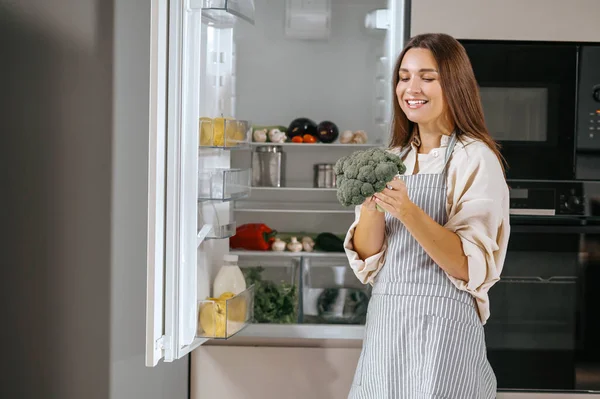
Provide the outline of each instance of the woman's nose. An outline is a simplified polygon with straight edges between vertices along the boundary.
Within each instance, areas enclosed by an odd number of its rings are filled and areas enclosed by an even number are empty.
[[[407,90],[410,93],[420,93],[421,91],[421,89],[419,83],[416,79],[411,79],[409,82],[409,84]]]

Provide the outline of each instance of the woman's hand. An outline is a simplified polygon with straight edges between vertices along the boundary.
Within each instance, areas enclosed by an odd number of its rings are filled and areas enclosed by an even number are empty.
[[[387,212],[401,221],[417,206],[409,199],[405,182],[401,178],[395,177],[392,181],[388,183],[386,188],[381,192],[374,195],[376,204],[377,204]]]
[[[361,206],[361,210],[371,211],[375,211],[376,209],[377,202],[376,202],[374,197],[372,196],[367,198],[366,198],[362,205]]]

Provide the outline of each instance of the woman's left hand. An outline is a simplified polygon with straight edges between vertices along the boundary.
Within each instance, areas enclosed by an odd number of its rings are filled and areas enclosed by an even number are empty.
[[[407,188],[405,183],[400,177],[395,177],[392,181],[388,183],[386,187],[382,192],[374,194],[376,203],[387,212],[401,221],[409,214],[415,205],[408,197]]]

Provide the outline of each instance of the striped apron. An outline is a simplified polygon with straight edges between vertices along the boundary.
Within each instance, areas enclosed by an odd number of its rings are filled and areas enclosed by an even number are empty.
[[[441,269],[422,248],[398,219],[386,214],[386,234],[388,245],[385,263],[375,279],[371,299],[369,303],[363,345],[349,397],[353,399],[483,399],[494,398],[496,394],[496,377],[487,359],[483,326],[479,318],[474,298],[469,294],[456,288]],[[437,222],[444,225],[447,220],[446,203],[446,172],[448,161],[456,143],[456,135],[453,133],[446,151],[443,171],[439,174],[420,174],[403,176],[411,200]],[[404,158],[410,146],[399,155]]]

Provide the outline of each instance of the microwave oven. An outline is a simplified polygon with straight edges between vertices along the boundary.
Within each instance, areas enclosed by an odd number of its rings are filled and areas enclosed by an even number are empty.
[[[501,146],[501,151],[507,162],[507,175],[509,179],[571,180],[577,178],[577,156],[600,156],[600,44],[553,42],[536,42],[461,40],[469,57],[479,86],[486,123],[490,133]]]

